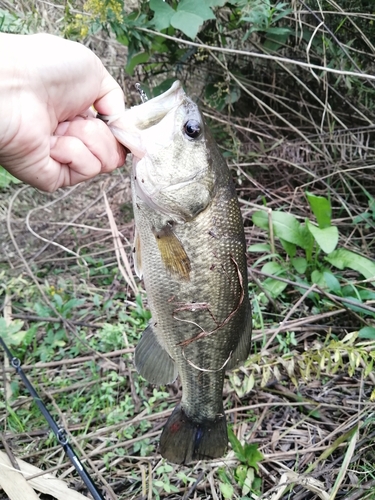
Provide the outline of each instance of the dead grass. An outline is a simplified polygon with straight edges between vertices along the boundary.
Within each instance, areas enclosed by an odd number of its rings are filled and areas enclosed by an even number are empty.
[[[132,357],[138,334],[124,333],[120,348],[102,347],[91,342],[107,324],[117,324],[119,313],[134,310],[134,295],[119,270],[102,190],[106,193],[126,253],[130,258],[133,238],[129,180],[124,170],[49,196],[29,188],[12,187],[5,193],[0,207],[1,277],[11,291],[13,317],[24,320],[26,329],[38,323],[34,345],[24,353],[24,368],[55,417],[64,424],[74,447],[106,498],[142,500],[157,498],[173,499],[222,499],[220,471],[224,470],[235,486],[234,499],[243,496],[234,478],[239,462],[232,450],[220,461],[199,462],[191,467],[172,467],[165,472],[156,448],[162,427],[181,393],[178,383],[165,389],[166,394],[157,397],[153,388],[140,379],[133,366]],[[330,309],[318,314],[307,297],[296,294],[296,283],[290,282],[287,291],[289,301],[274,300],[263,312],[263,326],[255,318],[254,353],[240,370],[227,376],[224,393],[228,420],[241,442],[257,443],[265,458],[258,466],[263,488],[256,500],[340,500],[375,499],[375,404],[371,399],[374,387],[374,374],[365,375],[362,365],[349,377],[349,354],[343,353],[344,366],[335,374],[326,366],[316,370],[309,379],[302,377],[300,363],[306,353],[321,351],[327,338],[340,338],[357,331],[364,321],[337,296]],[[362,117],[363,109],[355,108],[356,121],[350,127],[347,113],[332,110],[345,125],[330,132],[327,121],[319,128],[315,116],[329,112],[328,101],[313,106],[305,102],[302,109],[290,110],[299,95],[292,95],[286,104],[277,86],[270,84],[272,74],[260,81],[245,81],[246,90],[259,99],[259,89],[276,114],[260,104],[246,108],[247,116],[224,116],[206,107],[207,114],[227,150],[238,144],[238,157],[230,163],[237,180],[248,243],[265,242],[268,236],[251,224],[251,215],[260,206],[289,211],[301,218],[310,217],[303,191],[307,189],[321,195],[330,194],[334,209],[334,222],[340,229],[341,245],[358,250],[372,259],[374,255],[374,221],[353,226],[353,218],[370,210],[364,188],[374,197],[374,128]],[[43,420],[36,415],[31,399],[22,387],[15,389],[8,384],[16,379],[11,369],[4,367],[0,389],[7,399],[11,390],[18,394],[0,416],[0,432],[9,458],[21,458],[44,472],[53,473],[77,491],[86,492],[60,447],[56,445]],[[130,87],[122,72],[127,51],[115,41],[101,34],[86,41],[99,54],[125,90]],[[36,348],[44,342],[49,324],[62,325],[69,336],[64,347],[67,357],[56,347],[54,361],[36,361]],[[35,29],[58,33],[62,24],[62,5],[38,0],[32,3],[45,21]],[[53,290],[86,301],[63,318],[53,301]],[[253,294],[259,293],[264,276],[254,264],[255,258],[249,255],[249,271]],[[286,353],[280,352],[276,334],[294,331],[297,344]],[[1,1],[1,6],[26,14],[31,3]],[[128,400],[128,413],[116,420],[112,413]],[[107,393],[113,399],[96,409],[94,402]],[[303,136],[291,133],[290,123],[297,123]],[[47,316],[35,309],[36,303],[49,307]],[[370,355],[375,349],[373,341],[364,344]],[[312,109],[314,117],[300,118]],[[365,306],[374,313],[373,300]],[[306,23],[306,11],[297,13]],[[168,493],[167,486],[173,485],[177,491]],[[320,79],[330,86],[327,74]],[[0,500],[7,500],[6,494],[0,491]],[[98,272],[91,272],[99,260]],[[264,375],[268,366],[271,370],[268,378]],[[322,303],[328,296],[321,291]]]
[[[370,399],[374,383],[359,370],[350,378],[345,369],[333,376],[326,370],[308,380],[299,379],[297,388],[292,380],[300,374],[296,365],[292,379],[288,370],[288,357],[278,352],[278,343],[274,341],[264,353],[264,364],[278,365],[279,380],[273,376],[262,387],[262,373],[255,374],[255,387],[249,392],[245,387],[257,357],[251,357],[243,368],[227,379],[224,395],[228,419],[240,439],[248,443],[257,443],[264,456],[259,469],[262,480],[263,499],[309,499],[328,498],[348,454],[350,433],[354,433],[355,439],[336,499],[373,498],[367,495],[374,459],[374,404]],[[82,335],[74,336],[78,329],[88,339],[112,317],[97,317],[90,306],[82,319],[79,308],[66,322],[70,328],[68,347],[79,346],[79,356],[35,365],[31,351],[26,357],[24,368],[55,415],[68,429],[71,441],[97,483],[102,485],[108,498],[127,499],[155,498],[148,485],[160,479],[160,467],[163,463],[156,451],[161,428],[179,396],[178,383],[168,388],[169,397],[157,400],[150,411],[145,404],[153,395],[153,389],[140,380],[131,362],[134,343],[120,350],[97,352],[85,347]],[[128,178],[120,172],[108,178],[98,179],[69,191],[44,196],[29,188],[16,188],[8,216],[13,243],[5,228],[6,220],[2,221],[2,255],[9,268],[6,279],[23,276],[31,286],[29,273],[43,288],[65,284],[68,292],[78,297],[97,292],[99,277],[89,276],[84,257],[100,258],[109,269],[117,268],[101,187],[103,183],[127,252],[131,255],[132,222],[124,222],[122,207],[130,202]],[[265,328],[254,331],[254,346],[260,346],[280,331],[295,331],[297,344],[292,353],[296,360],[333,332],[339,337],[359,328],[342,302],[328,314],[311,314],[307,299],[279,326],[286,313],[282,304],[265,314]],[[62,450],[51,439],[45,423],[40,423],[38,428],[26,426],[23,432],[16,432],[8,411],[1,420],[3,438],[12,454],[46,471],[54,473],[80,491],[82,487]],[[224,459],[209,463],[198,462],[194,467],[174,467],[163,479],[178,488],[178,492],[167,494],[162,487],[157,488],[161,498],[222,498],[218,485],[218,469],[223,468],[231,475],[239,463],[231,450]],[[67,398],[74,402],[84,391],[86,400],[91,393],[94,398],[100,384],[111,381],[113,372],[125,378],[116,385],[114,406],[127,397],[132,401],[134,415],[114,424],[108,424],[108,412],[102,410],[90,416],[90,420],[81,421],[76,410],[65,411]],[[271,192],[273,206],[304,210],[303,200],[295,196],[294,185],[298,180],[290,174],[290,185],[283,180],[282,187],[263,188],[263,180],[243,184],[241,197],[254,200]],[[21,299],[13,295],[13,313],[30,327],[38,319],[31,304]],[[17,413],[32,407],[31,398],[22,389],[20,395],[9,407]],[[262,241],[264,235],[257,234],[249,224],[252,208],[242,205],[249,242]],[[105,292],[109,298],[121,290],[130,292],[120,273],[116,272],[116,277]],[[146,443],[147,454],[142,456],[133,449],[137,442]],[[100,381],[91,375],[92,363],[100,365]],[[176,473],[181,471],[195,481],[185,485]],[[59,322],[59,318],[44,318],[43,322]],[[41,325],[38,338],[42,339],[44,329]],[[5,372],[14,378],[10,368]]]

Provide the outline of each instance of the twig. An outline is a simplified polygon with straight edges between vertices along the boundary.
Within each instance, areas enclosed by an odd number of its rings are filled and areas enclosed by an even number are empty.
[[[320,293],[324,293],[326,296],[339,302],[343,302],[356,307],[375,314],[375,308],[368,306],[365,304],[359,303],[345,297],[341,297],[325,292],[316,287],[315,292]],[[299,283],[274,275],[270,274],[254,269],[251,270],[258,274],[278,280],[289,284],[297,288],[301,288],[307,290],[311,288],[303,283]]]
[[[41,322],[60,323],[64,322],[64,320],[69,322],[70,324],[78,326],[83,326],[95,329],[103,328],[105,323],[99,323],[95,324],[77,320],[72,320],[70,319],[66,320],[65,318],[45,317],[41,317],[36,315],[26,314],[12,313],[12,317],[17,319],[21,319],[31,321]]]
[[[364,79],[375,80],[375,75],[361,73],[350,71],[340,70],[324,66],[321,66],[292,59],[275,56],[269,54],[259,53],[242,50],[230,49],[221,47],[206,45],[207,44],[193,42],[175,37],[159,32],[137,26],[137,30],[145,32],[161,37],[183,44],[211,51],[240,55],[262,59],[276,61],[302,67],[309,69],[314,69],[325,72],[346,76],[352,76]]]
[[[280,325],[280,327],[276,329],[276,330],[267,342],[267,343],[264,348],[265,352],[267,350],[272,343],[275,338],[280,331],[283,325],[294,312],[298,307],[312,291],[316,289],[316,284],[314,284],[310,287],[309,287],[303,295],[293,306],[288,312],[285,318]]]
[[[114,248],[119,268],[123,277],[132,290],[135,296],[137,296],[139,292],[133,276],[128,258],[121,244],[120,239],[120,234],[117,228],[117,226],[104,189],[102,189],[102,195],[104,199],[107,214],[114,242]],[[122,262],[124,265],[123,267]]]

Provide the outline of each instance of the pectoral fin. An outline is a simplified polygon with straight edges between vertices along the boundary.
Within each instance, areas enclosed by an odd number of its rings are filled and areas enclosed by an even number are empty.
[[[164,385],[172,382],[177,378],[178,372],[177,368],[173,360],[166,351],[160,344],[151,325],[149,325],[144,331],[135,351],[135,365],[139,374],[149,382],[156,385]]]
[[[171,226],[167,225],[161,231],[154,231],[154,233],[163,262],[168,271],[188,281],[191,268],[190,260],[182,244],[178,238],[174,233]]]

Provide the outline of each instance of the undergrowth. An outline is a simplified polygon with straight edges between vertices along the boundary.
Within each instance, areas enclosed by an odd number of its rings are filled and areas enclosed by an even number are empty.
[[[223,397],[229,425],[230,448],[224,459],[180,468],[162,460],[156,451],[161,428],[181,395],[179,384],[153,388],[134,371],[133,351],[149,319],[147,298],[139,282],[134,286],[117,259],[103,196],[105,192],[118,225],[126,257],[132,254],[133,228],[131,217],[129,179],[124,170],[67,191],[46,196],[19,185],[1,169],[0,174],[0,235],[2,254],[0,269],[2,307],[1,332],[55,418],[66,427],[70,439],[106,496],[112,499],[184,499],[301,500],[350,500],[375,498],[374,415],[375,290],[374,237],[375,217],[374,154],[374,85],[373,70],[375,17],[366,1],[333,2],[246,0],[198,2],[194,0],[137,2],[105,1],[49,2],[14,3],[0,1],[0,30],[21,33],[47,31],[87,43],[96,52],[123,86],[128,104],[137,104],[133,83],[139,80],[149,97],[166,90],[177,77],[198,100],[236,180],[248,247],[249,292],[253,308],[253,346],[251,356],[240,369],[227,373]],[[0,433],[13,455],[46,470],[53,470],[73,487],[83,488],[30,397],[4,358],[0,408]]]

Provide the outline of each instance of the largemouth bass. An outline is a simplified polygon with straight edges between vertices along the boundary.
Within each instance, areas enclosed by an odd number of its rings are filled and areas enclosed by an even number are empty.
[[[185,464],[197,459],[211,459],[223,456],[227,445],[227,432],[222,395],[225,370],[238,366],[249,354],[251,338],[251,310],[249,301],[243,224],[235,190],[228,167],[209,131],[198,107],[184,92],[178,81],[167,92],[127,111],[109,125],[116,138],[133,153],[133,167],[131,177],[136,234],[134,248],[135,269],[139,277],[143,277],[152,319],[136,348],[135,365],[139,373],[152,384],[163,385],[173,382],[179,373],[182,387],[182,397],[163,429],[160,441],[160,451],[162,456],[174,463]]]

